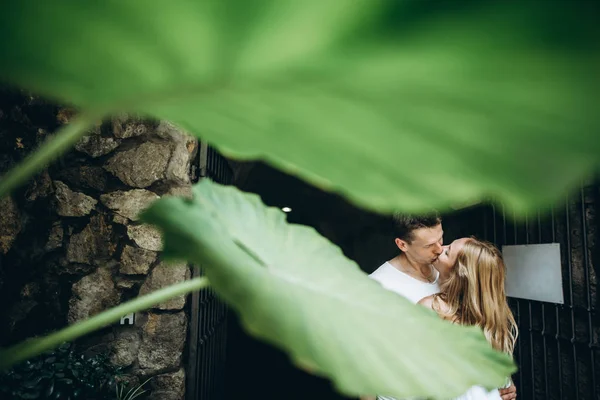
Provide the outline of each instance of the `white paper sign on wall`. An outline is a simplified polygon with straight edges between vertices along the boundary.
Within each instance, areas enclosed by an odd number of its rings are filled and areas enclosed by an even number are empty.
[[[506,288],[507,296],[517,298],[562,304],[564,303],[561,266],[560,247],[558,243],[544,244],[520,245],[503,246],[502,251],[507,270],[506,279]]]

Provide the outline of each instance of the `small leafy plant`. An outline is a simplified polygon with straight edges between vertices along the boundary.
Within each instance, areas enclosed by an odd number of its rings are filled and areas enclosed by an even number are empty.
[[[116,391],[116,400],[133,400],[140,396],[147,391],[142,389],[146,383],[150,381],[151,378],[149,378],[139,385],[135,385],[128,389],[128,382],[125,381],[117,383],[115,391]]]
[[[0,398],[13,400],[28,399],[114,400],[112,388],[116,386],[115,377],[121,371],[110,364],[107,355],[101,354],[89,357],[78,353],[70,343],[64,343],[53,351],[48,352],[17,365],[10,370],[0,375]]]

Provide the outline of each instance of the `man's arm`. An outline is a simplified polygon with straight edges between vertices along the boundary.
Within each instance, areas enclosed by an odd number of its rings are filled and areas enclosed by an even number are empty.
[[[509,400],[516,399],[517,395],[516,391],[516,387],[512,383],[508,388],[500,389],[499,388],[499,392],[503,400]]]

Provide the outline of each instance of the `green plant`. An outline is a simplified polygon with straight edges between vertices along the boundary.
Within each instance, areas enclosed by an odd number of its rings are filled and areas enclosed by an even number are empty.
[[[116,400],[133,400],[141,395],[147,391],[143,390],[143,386],[152,378],[148,378],[147,380],[137,386],[133,386],[128,390],[128,382],[119,382],[115,390],[116,392]]]
[[[599,28],[593,18],[595,5],[585,1],[522,2],[321,0],[192,1],[88,2],[57,0],[28,6],[27,1],[7,3],[0,18],[1,51],[0,79],[80,107],[81,115],[35,155],[1,179],[0,195],[7,193],[77,140],[97,120],[116,112],[133,112],[170,120],[218,147],[224,154],[240,158],[261,158],[324,189],[339,192],[360,206],[383,212],[447,207],[495,196],[516,212],[548,205],[598,166],[600,114],[594,99],[600,67]],[[196,187],[194,201],[161,201],[146,216],[165,232],[166,252],[205,265],[216,290],[240,312],[249,331],[287,350],[296,361],[330,378],[346,394],[382,392],[398,395],[440,396],[459,392],[475,382],[494,386],[513,369],[507,358],[490,351],[479,332],[445,324],[374,287],[337,249],[308,231],[284,224],[275,211],[268,211],[256,200],[207,183]],[[207,280],[194,280],[140,299],[49,336],[32,340],[0,353],[0,369],[114,321],[121,315],[207,285]],[[397,322],[368,312],[368,304],[384,304],[405,317],[401,333],[415,339],[411,343],[379,341],[379,332],[398,329]],[[470,366],[454,376],[455,366],[440,367],[437,385],[430,385],[429,367],[450,361],[445,352],[427,352],[432,340],[447,349],[471,349],[452,355],[453,365]],[[393,378],[386,379],[364,372],[376,367],[395,372]],[[403,354],[416,354],[416,365],[397,365]],[[351,321],[355,310],[371,322]],[[362,307],[347,294],[360,292]],[[286,254],[293,254],[294,263],[280,262]],[[359,353],[365,366],[358,366],[352,354]],[[326,291],[345,294],[339,298],[323,295]],[[346,329],[340,332],[335,321],[343,321]]]
[[[66,343],[61,345],[54,351],[48,352],[24,362],[5,372],[0,375],[0,391],[3,399],[53,399],[112,400],[112,388],[115,384],[114,377],[121,371],[109,363],[107,356],[102,354],[90,357],[78,354],[70,344]]]

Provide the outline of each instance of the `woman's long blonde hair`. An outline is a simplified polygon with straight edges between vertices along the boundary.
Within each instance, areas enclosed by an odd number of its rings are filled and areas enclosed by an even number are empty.
[[[472,325],[479,326],[483,331],[487,339],[495,349],[509,354],[513,353],[515,342],[518,334],[518,330],[515,320],[507,302],[504,283],[505,277],[505,266],[500,252],[493,244],[473,239],[467,240],[459,252],[450,278],[442,285],[441,292],[434,300],[434,309],[445,318],[463,325]],[[437,300],[438,297],[445,303],[442,307]]]

